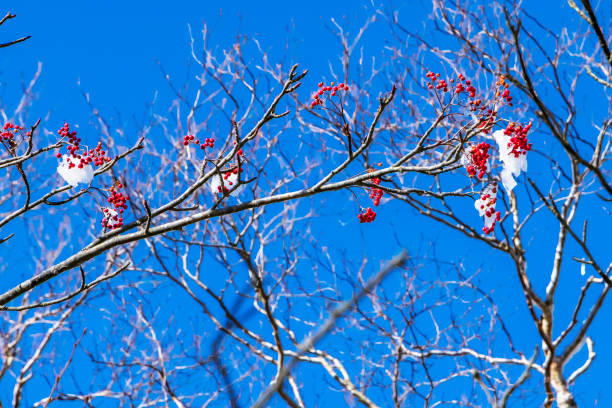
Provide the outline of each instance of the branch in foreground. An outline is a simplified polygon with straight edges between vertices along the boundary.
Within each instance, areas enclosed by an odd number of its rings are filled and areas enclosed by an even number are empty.
[[[397,268],[402,266],[407,257],[407,252],[404,251],[395,257],[380,271],[375,276],[369,280],[365,286],[349,300],[344,302],[333,310],[329,319],[313,334],[301,343],[296,354],[278,375],[275,381],[266,388],[252,408],[263,408],[275,392],[279,391],[285,378],[289,375],[292,369],[296,366],[299,361],[300,357],[306,353],[330,331],[334,328],[338,319],[345,313],[357,304],[363,297],[377,286],[391,272]]]

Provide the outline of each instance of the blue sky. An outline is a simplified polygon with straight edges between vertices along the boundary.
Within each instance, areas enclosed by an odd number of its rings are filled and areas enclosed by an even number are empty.
[[[338,49],[325,26],[333,16],[341,22],[345,14],[355,17],[360,14],[361,7],[356,7],[349,2],[310,1],[302,2],[268,1],[263,8],[260,2],[237,1],[229,3],[222,1],[180,1],[172,4],[162,1],[140,2],[112,1],[102,2],[61,1],[53,4],[43,1],[14,2],[13,12],[19,15],[19,19],[8,24],[2,35],[8,36],[26,31],[33,36],[26,47],[8,49],[3,56],[3,67],[20,67],[16,71],[28,74],[35,70],[38,60],[44,63],[44,88],[40,88],[41,104],[52,106],[57,115],[74,116],[75,105],[80,94],[76,85],[79,80],[82,89],[92,94],[101,106],[115,106],[125,115],[141,113],[145,105],[164,83],[157,61],[171,74],[184,78],[187,65],[191,63],[188,24],[197,38],[205,20],[212,34],[212,42],[224,45],[234,40],[239,33],[246,33],[262,40],[262,46],[275,49],[278,45],[269,40],[285,39],[290,29],[295,30],[291,36],[296,46],[296,59],[317,57],[324,61],[330,60]]]
[[[329,64],[339,64],[337,44],[327,28],[332,17],[354,29],[366,14],[361,2],[351,0],[294,2],[278,1],[175,1],[61,1],[13,1],[10,10],[19,17],[5,24],[0,31],[0,41],[27,34],[33,36],[28,42],[0,51],[0,92],[3,100],[17,100],[21,85],[15,78],[29,79],[40,61],[43,65],[33,116],[49,117],[49,123],[76,122],[85,128],[91,119],[82,94],[89,93],[95,105],[112,117],[119,111],[124,122],[143,117],[150,102],[157,97],[165,107],[171,98],[159,66],[179,81],[190,75],[189,25],[197,37],[205,20],[211,34],[210,42],[223,46],[230,43],[242,32],[256,38],[273,58],[283,56],[286,38],[290,43],[290,58],[310,70],[308,82],[315,83],[328,72]],[[400,241],[416,251],[420,246],[413,241],[438,241],[437,253],[445,260],[463,259],[472,268],[483,267],[484,285],[498,293],[502,310],[515,318],[513,326],[528,333],[534,330],[531,325],[520,327],[526,311],[523,301],[510,301],[519,298],[520,290],[512,269],[498,266],[499,258],[488,249],[468,241],[455,241],[459,235],[420,219],[408,222],[400,220],[415,216],[402,205],[391,205],[379,214],[379,225],[374,225],[367,231],[361,229],[360,250],[371,253],[373,259],[382,260],[397,252],[396,238],[384,234],[398,226]],[[589,386],[590,379],[605,376],[612,351],[600,346],[597,360],[585,378],[578,381],[577,396],[586,406],[597,397],[602,405],[612,400],[600,394],[600,386]],[[418,29],[430,9],[426,1],[413,1],[403,21]],[[530,259],[530,268],[548,268],[552,261],[551,241],[540,241],[536,238],[530,243],[532,251],[543,251],[548,257]],[[561,294],[575,300],[575,287],[584,281],[577,273],[561,287]],[[374,49],[384,47],[384,38],[375,30],[364,37],[364,46]],[[611,333],[600,317],[600,323],[595,325],[594,338],[603,346]],[[342,245],[343,239],[327,226],[319,226],[329,245]],[[609,219],[593,227],[595,239],[605,237]],[[549,219],[531,231],[555,234]],[[574,21],[558,10],[548,10],[547,17]],[[605,245],[598,241],[595,251],[605,254]],[[546,170],[536,168],[532,170],[537,174]],[[473,222],[480,222],[474,214]]]

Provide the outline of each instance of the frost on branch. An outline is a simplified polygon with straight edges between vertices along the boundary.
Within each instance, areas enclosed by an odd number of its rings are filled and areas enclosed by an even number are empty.
[[[210,183],[211,192],[214,194],[223,192],[228,193],[233,196],[237,196],[244,187],[243,185],[237,187],[239,180],[238,173],[238,168],[233,168],[235,169],[222,173],[222,178],[218,175],[214,175],[211,180]]]
[[[103,208],[103,218],[101,222],[103,228],[108,229],[113,229],[120,228],[123,224],[123,219],[121,215],[115,210],[111,208]]]
[[[80,183],[87,184],[91,183],[94,175],[94,171],[91,165],[80,163],[77,165],[72,157],[68,155],[63,155],[57,169],[58,174],[69,184],[74,187]]]
[[[58,132],[62,139],[66,139],[67,144],[66,148],[69,154],[62,155],[59,151],[56,156],[60,161],[57,170],[58,174],[68,183],[72,186],[76,186],[80,183],[88,184],[92,181],[94,173],[91,163],[97,166],[102,166],[105,162],[111,161],[102,148],[102,142],[99,142],[95,149],[83,151],[80,144],[81,140],[77,135],[77,131],[71,131],[68,123],[65,123]]]
[[[503,169],[501,173],[501,180],[504,187],[508,193],[516,186],[516,182],[513,178],[519,176],[522,171],[527,171],[527,161],[526,154],[531,148],[531,143],[528,143],[526,135],[532,125],[530,124],[524,127],[520,125],[516,126],[511,123],[505,130],[494,131],[493,136],[498,145],[500,159],[503,164]]]
[[[479,213],[480,216],[484,216],[484,226],[482,230],[486,235],[492,232],[495,226],[496,222],[500,220],[500,212],[495,210],[496,202],[497,187],[496,184],[490,184],[484,188],[479,199],[475,203],[475,207]]]

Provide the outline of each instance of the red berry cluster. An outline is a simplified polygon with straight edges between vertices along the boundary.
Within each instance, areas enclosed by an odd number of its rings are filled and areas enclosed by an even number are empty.
[[[69,159],[67,160],[68,164],[68,168],[72,168],[76,167],[81,168],[93,162],[94,166],[100,166],[111,160],[107,155],[106,151],[102,150],[102,142],[99,142],[95,149],[89,150],[85,152],[81,152],[81,139],[76,137],[77,133],[76,131],[70,131],[69,123],[64,123],[63,127],[57,133],[63,138],[68,138],[68,144],[67,148],[69,156],[79,163],[75,164]],[[62,159],[62,155],[59,151],[56,155],[57,159]]]
[[[456,90],[455,90],[458,95],[464,91],[467,92],[467,93],[470,98],[474,98],[476,94],[476,88],[472,85],[470,80],[466,80],[465,76],[463,74],[459,74],[457,79]],[[480,100],[478,100],[478,104],[480,104]],[[453,79],[451,79],[451,82],[453,82]]]
[[[235,168],[225,173],[223,173],[223,189],[222,191],[222,186],[220,184],[217,188],[219,192],[225,192],[225,193],[229,192],[232,187],[234,183],[228,179],[234,175],[237,175],[239,171],[238,167]]]
[[[79,143],[82,140],[76,137],[77,133],[76,131],[70,131],[70,128],[68,123],[64,123],[64,125],[57,132],[62,138],[67,137],[69,142],[71,146],[68,147],[76,147],[78,150]],[[67,150],[71,150],[70,148]]]
[[[451,93],[449,103],[453,103],[472,112],[469,116],[474,117],[479,131],[484,134],[488,134],[497,122],[499,106],[505,104],[512,107],[512,97],[510,93],[509,86],[504,75],[500,75],[492,88],[494,94],[493,98],[483,99],[477,98],[478,93],[471,81],[461,74],[454,78],[445,79],[438,73],[427,71],[425,75],[428,79],[426,83],[427,88],[435,93],[438,102],[442,103],[442,93]],[[468,148],[462,160],[470,177],[477,177],[482,180],[487,172],[487,161],[490,157],[489,152],[491,146],[485,142],[481,142]],[[496,222],[500,220],[500,213],[495,210],[496,195],[497,191],[496,185],[491,185],[486,187],[481,194],[475,205],[481,216],[485,217],[484,233],[489,234],[493,231]],[[508,137],[508,151],[516,157],[523,155],[532,148],[527,138],[527,133],[532,125],[523,126],[510,124],[503,133]],[[466,94],[466,102],[462,102],[459,97]]]
[[[200,144],[200,140],[199,139],[195,139],[195,136],[191,135],[185,135],[183,139],[183,145],[187,146],[191,143],[193,143],[200,146],[203,151],[206,147],[214,148],[215,139],[213,138],[205,138],[204,143]]]
[[[497,110],[489,109],[484,105],[480,106],[481,102],[479,99],[470,102],[471,107],[470,110],[474,111],[479,109],[486,112],[480,120],[478,127],[481,128],[484,134],[488,134],[495,122],[497,114]],[[512,106],[512,98],[510,95],[509,86],[505,79],[505,75],[500,75],[495,85],[496,89],[495,91],[494,106],[500,98],[509,106]]]
[[[378,206],[383,195],[383,190],[381,189],[375,188],[371,188],[370,195],[369,195],[372,200],[373,200],[373,205]],[[373,178],[371,181],[373,184],[380,185],[381,179],[379,178]]]
[[[317,105],[323,105],[323,100],[321,99],[325,94],[329,92],[331,97],[335,96],[339,92],[344,91],[348,91],[349,87],[343,83],[336,85],[335,86],[333,81],[329,86],[325,86],[323,82],[320,82],[318,85],[319,90],[315,93],[311,102],[310,107],[313,108]]]
[[[469,159],[470,163],[467,167],[467,170],[469,177],[473,177],[477,175],[478,179],[482,179],[482,177],[486,174],[487,168],[487,159],[490,157],[488,152],[490,148],[489,144],[485,142],[481,142],[471,147],[469,151]]]
[[[480,120],[478,124],[478,128],[482,129],[482,132],[487,135],[494,125],[497,114],[497,111],[491,110],[493,109],[488,109],[486,113],[480,118]],[[483,109],[486,106],[482,106]]]
[[[10,122],[6,122],[3,127],[3,131],[0,134],[0,141],[5,141],[7,142],[13,140],[16,135],[21,131],[23,130],[23,127],[14,124]]]
[[[103,208],[104,216],[101,222],[104,228],[115,229],[123,226],[123,219],[122,214],[127,207],[128,196],[117,190],[124,187],[118,180],[114,185],[110,187],[110,194],[107,200],[115,208]]]
[[[114,185],[110,187],[110,194],[107,200],[109,204],[110,203],[120,212],[118,213],[123,213],[124,209],[127,209],[127,204],[128,196],[117,190],[123,188],[123,186],[118,180]]]
[[[101,221],[101,225],[106,229],[115,229],[119,228],[123,226],[123,217],[117,213],[117,211],[111,208],[102,208],[104,215]]]
[[[441,80],[439,81],[443,83],[443,85],[437,84],[439,80],[440,74],[438,73],[434,73],[431,71],[427,71],[426,75],[430,80],[432,82],[427,84],[429,90],[434,88],[434,86],[438,89],[442,89],[444,93],[445,92],[448,92],[448,88],[445,80]]]
[[[510,106],[512,106],[512,98],[508,89],[508,85],[505,81],[505,77],[501,74],[496,83],[495,99],[491,105],[487,106],[480,98],[476,99],[477,90],[472,84],[470,80],[466,79],[464,75],[459,74],[456,79],[452,78],[448,81],[440,78],[440,74],[429,71],[425,75],[430,79],[426,86],[431,90],[435,89],[445,92],[449,92],[449,84],[455,84],[454,90],[456,95],[460,95],[466,93],[469,98],[468,107],[469,111],[474,112],[482,112],[482,116],[480,116],[478,126],[484,134],[488,134],[495,122],[497,114],[496,108],[491,108],[488,106],[495,106],[500,97]]]
[[[441,88],[444,92],[448,92],[448,85],[445,79],[439,79],[438,81],[437,79],[437,84],[435,85],[436,89],[440,90]]]
[[[490,209],[488,209],[485,216],[489,217],[493,216],[495,213],[495,222],[489,227],[484,227],[483,226],[482,231],[487,235],[494,231],[495,226],[497,221],[500,221],[500,213],[498,210],[496,213],[494,208]]]
[[[427,71],[426,76],[430,79],[426,86],[431,90],[435,89],[445,92],[449,92],[448,87],[448,82],[455,85],[455,93],[458,97],[465,92],[469,98],[468,105],[470,112],[484,111],[488,108],[483,104],[481,99],[474,99],[476,96],[476,89],[472,84],[463,74],[459,74],[456,79],[452,78],[447,82],[445,79],[441,79],[439,73],[434,73],[431,71]],[[489,109],[484,119],[481,118],[479,125],[483,129],[486,134],[493,124],[494,114],[493,110]]]
[[[490,191],[490,193],[485,193],[480,196],[480,209],[484,211],[485,218],[495,217],[495,219],[490,227],[483,227],[482,230],[485,234],[489,234],[493,231],[496,224],[501,219],[500,212],[495,210],[497,188],[494,186]]]
[[[106,162],[110,161],[110,157],[106,156],[106,151],[102,150],[102,142],[98,142],[98,144],[95,149],[91,150],[87,153],[87,156],[90,163],[93,159],[94,166],[100,166],[104,164]]]
[[[376,214],[371,208],[367,208],[367,210],[363,211],[359,214],[358,213],[358,218],[361,224],[362,223],[369,223],[374,221],[376,217]]]
[[[509,106],[513,106],[512,103],[512,97],[510,96],[509,85],[506,83],[504,75],[500,75],[495,85],[499,88],[498,89],[495,94],[496,98],[500,96],[500,90],[501,92],[501,96],[508,105]]]
[[[530,129],[532,125],[530,121],[529,125],[523,126],[516,124],[510,123],[504,131],[504,135],[511,136],[508,144],[508,148],[511,148],[510,154],[513,154],[517,158],[521,155],[526,155],[528,151],[530,151],[532,147],[532,143],[528,143],[527,134]]]
[[[471,81],[467,80],[462,74],[459,74],[456,81],[455,91],[456,94],[460,94],[464,92],[468,94],[470,98],[474,98],[476,94],[476,89],[471,85]],[[435,73],[429,70],[426,74],[430,81],[427,85],[428,89],[434,89],[441,90],[444,92],[448,92],[448,83],[445,79],[441,79],[439,73]],[[452,84],[455,83],[455,79],[452,78],[448,81]]]
[[[236,167],[224,173],[222,173],[223,177],[223,186],[221,186],[221,182],[217,187],[217,191],[220,193],[229,193],[234,183],[238,181],[238,177],[234,178],[235,175],[242,172],[242,170],[238,170],[238,167]],[[234,179],[233,181],[230,179]]]
[[[504,100],[510,105],[508,106],[512,106],[511,100],[512,102],[512,98],[510,95],[509,89],[505,89],[502,93],[501,95]]]

